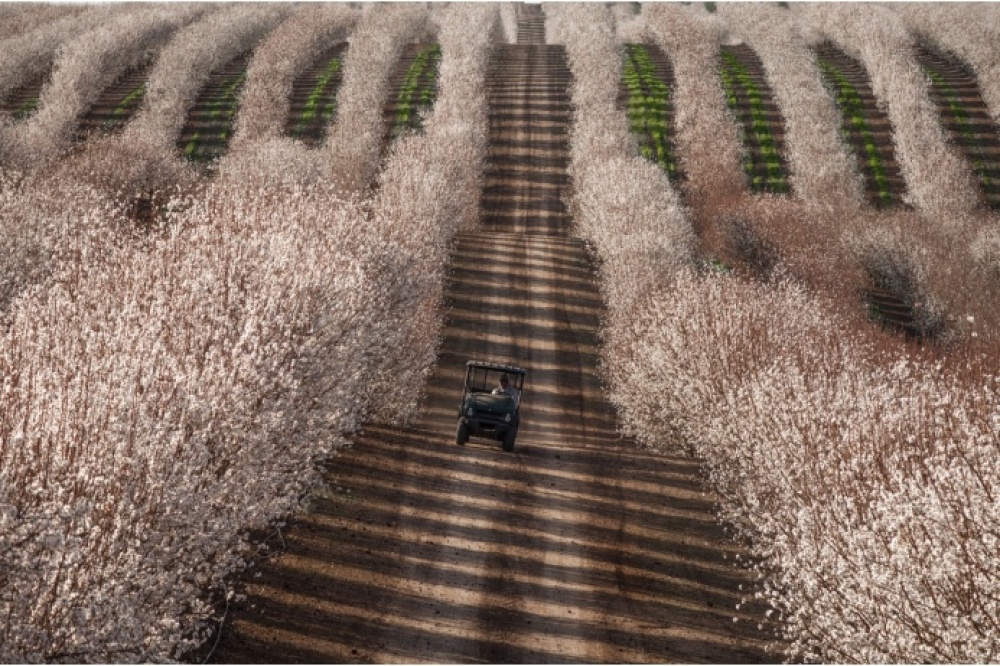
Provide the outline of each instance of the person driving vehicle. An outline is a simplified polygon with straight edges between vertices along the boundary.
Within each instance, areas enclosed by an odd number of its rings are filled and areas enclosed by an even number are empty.
[[[519,395],[518,391],[514,386],[510,384],[508,376],[505,374],[500,377],[499,383],[501,385],[493,390],[493,394],[497,395],[504,394],[508,396],[517,403]]]

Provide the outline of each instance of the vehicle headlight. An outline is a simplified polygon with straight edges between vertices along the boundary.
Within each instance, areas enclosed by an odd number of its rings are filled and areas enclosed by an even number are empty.
[[[467,416],[472,417],[474,414],[474,409],[471,407],[469,407],[466,412]]]
[[[510,413],[506,413],[504,417],[505,422],[510,423],[512,418]]]

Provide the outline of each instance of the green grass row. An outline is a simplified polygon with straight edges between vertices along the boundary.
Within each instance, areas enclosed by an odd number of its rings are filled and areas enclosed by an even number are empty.
[[[836,103],[841,112],[844,122],[841,131],[846,143],[853,147],[850,138],[852,130],[860,136],[863,144],[864,154],[858,156],[859,161],[868,166],[878,190],[878,205],[889,206],[892,202],[892,197],[885,167],[881,158],[872,132],[865,116],[862,100],[856,89],[837,66],[825,58],[818,57],[817,61],[824,76],[836,92]]]
[[[407,130],[418,130],[422,128],[420,112],[432,107],[437,95],[437,79],[441,55],[440,44],[434,43],[422,50],[408,68],[397,98],[396,116],[393,129],[393,137]]]
[[[293,136],[300,137],[304,134],[309,125],[313,123],[318,116],[321,120],[325,128],[333,118],[336,111],[336,100],[335,89],[332,83],[341,70],[341,58],[338,56],[331,59],[308,95],[306,102],[293,131]]]
[[[27,100],[23,103],[14,111],[13,118],[17,121],[22,121],[28,119],[37,109],[39,97],[37,96]]]
[[[641,154],[656,163],[665,170],[672,181],[676,181],[678,173],[674,152],[671,145],[668,118],[670,95],[669,87],[657,77],[647,46],[639,44],[628,44],[626,49],[622,72],[622,77],[628,91],[627,109],[632,133],[637,137]]]
[[[231,132],[233,119],[236,113],[238,102],[238,92],[246,79],[246,70],[230,78],[223,87],[221,94],[211,101],[208,108],[208,120],[223,126],[217,131],[208,133],[207,137],[199,130],[185,146],[184,153],[187,158],[194,161],[207,161],[215,158],[214,154],[206,153],[201,150],[201,142],[206,138],[213,138],[225,143],[228,139]]]
[[[147,84],[143,82],[125,96],[118,104],[112,112],[111,117],[103,123],[102,129],[106,132],[112,131],[121,125],[129,114],[142,102],[147,90]]]
[[[723,50],[720,74],[727,98],[728,106],[738,118],[743,131],[744,155],[744,169],[750,181],[752,191],[761,192],[788,193],[790,189],[780,161],[776,143],[767,118],[763,97],[747,68],[729,51]],[[740,90],[750,102],[749,112],[743,111],[737,106]],[[755,159],[759,159],[767,174],[766,178],[756,173]],[[751,133],[758,148],[756,152],[749,149]]]
[[[969,120],[969,116],[954,90],[943,76],[930,68],[925,68],[933,86],[943,96],[947,103],[951,114],[958,127],[961,138],[967,148],[975,170],[983,187],[988,188],[994,184],[989,172],[986,155],[983,147],[977,139]]]

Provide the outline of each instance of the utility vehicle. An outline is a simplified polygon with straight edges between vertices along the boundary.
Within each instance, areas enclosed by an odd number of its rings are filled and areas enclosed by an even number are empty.
[[[499,441],[504,451],[513,451],[519,425],[519,410],[526,370],[514,366],[477,361],[468,361],[462,399],[459,406],[456,439],[458,445],[465,445],[470,436],[485,438]],[[501,384],[503,377],[513,391],[501,389]]]

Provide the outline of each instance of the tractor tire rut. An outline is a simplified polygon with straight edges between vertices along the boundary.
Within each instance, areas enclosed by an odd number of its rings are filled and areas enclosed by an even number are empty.
[[[528,110],[556,109],[563,119],[547,128],[528,120],[491,122],[491,151],[481,228],[458,236],[451,252],[446,300],[449,310],[440,357],[412,428],[370,424],[327,467],[328,488],[285,530],[286,550],[260,566],[260,576],[247,584],[247,598],[229,613],[213,662],[489,662],[493,663],[758,662],[773,659],[763,647],[773,637],[758,627],[765,610],[752,603],[735,610],[751,583],[749,574],[731,564],[741,550],[716,522],[714,497],[706,493],[698,459],[651,454],[621,437],[598,375],[598,328],[604,307],[585,242],[571,236],[570,216],[561,202],[567,187],[569,75],[561,47],[519,44],[501,47],[490,99],[505,99],[493,121],[507,116],[509,103]],[[456,415],[467,360],[502,361],[527,368],[520,431],[513,453],[503,453],[497,443],[473,438],[465,447],[455,444]],[[542,184],[526,166],[535,161],[560,179]],[[537,41],[545,32],[533,23],[519,33]]]

